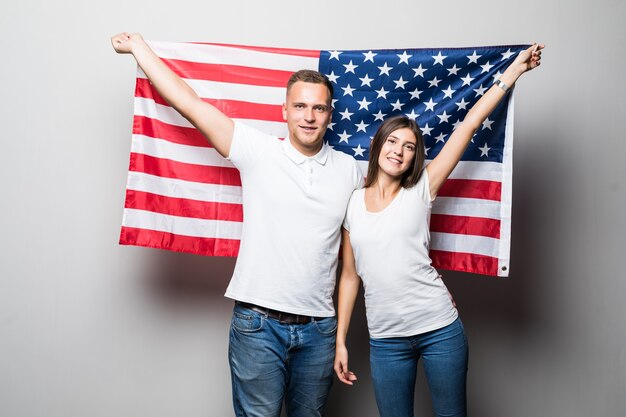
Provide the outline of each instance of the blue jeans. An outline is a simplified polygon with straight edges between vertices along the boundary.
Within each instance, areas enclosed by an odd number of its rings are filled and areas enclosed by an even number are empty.
[[[466,378],[468,366],[468,346],[462,322],[458,319],[451,324],[440,329],[415,336],[377,339],[370,338],[370,362],[376,400],[381,417],[413,417],[417,365],[419,358],[423,357],[423,364],[431,395],[433,408],[436,416],[459,417],[466,416]]]
[[[231,372],[233,403],[236,417],[279,417],[284,400],[288,417],[318,417],[323,415],[326,400],[333,381],[333,368],[337,322],[335,317],[316,319],[306,324],[284,324],[263,314],[237,304],[234,308],[230,332],[229,347],[229,360]]]

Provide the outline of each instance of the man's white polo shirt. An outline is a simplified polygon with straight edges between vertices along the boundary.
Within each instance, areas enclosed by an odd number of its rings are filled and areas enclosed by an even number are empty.
[[[325,144],[317,155],[308,157],[298,152],[291,144],[288,138],[283,141],[236,122],[229,158],[241,173],[244,220],[240,249],[234,273],[225,295],[230,298],[289,313],[324,317],[334,315],[333,299],[341,226],[352,191],[362,185],[362,176],[354,159],[350,156],[334,150]]]

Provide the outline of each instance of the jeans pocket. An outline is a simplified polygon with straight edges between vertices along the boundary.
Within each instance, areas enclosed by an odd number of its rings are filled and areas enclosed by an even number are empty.
[[[262,328],[263,324],[264,318],[259,315],[251,314],[245,314],[234,311],[231,324],[234,329],[240,332],[248,333],[258,331]]]
[[[322,335],[330,336],[336,334],[337,328],[337,319],[334,317],[329,317],[325,318],[317,319],[314,322],[315,329]]]

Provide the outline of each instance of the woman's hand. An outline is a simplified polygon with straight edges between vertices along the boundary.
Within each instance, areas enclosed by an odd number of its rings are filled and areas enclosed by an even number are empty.
[[[339,380],[343,383],[349,385],[353,385],[353,381],[356,381],[357,379],[356,375],[352,372],[348,370],[348,352],[346,347],[344,346],[337,345],[336,350],[334,365],[334,369]]]
[[[536,43],[532,45],[532,46],[525,50],[520,52],[514,61],[510,66],[518,70],[520,75],[525,72],[526,72],[535,68],[541,64],[541,52],[545,45]]]

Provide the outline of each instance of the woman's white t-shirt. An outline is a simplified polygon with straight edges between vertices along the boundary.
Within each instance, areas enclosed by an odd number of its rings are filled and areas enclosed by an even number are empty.
[[[429,252],[430,235],[429,226],[432,203],[430,195],[428,175],[425,169],[417,184],[409,189],[402,188],[388,206],[380,212],[368,212],[365,205],[365,189],[354,190],[348,206],[344,226],[349,232],[355,258],[357,274],[361,277],[364,287],[366,311],[370,337],[377,338],[412,336],[441,328],[453,322],[459,316],[454,303],[438,272],[432,267]]]

